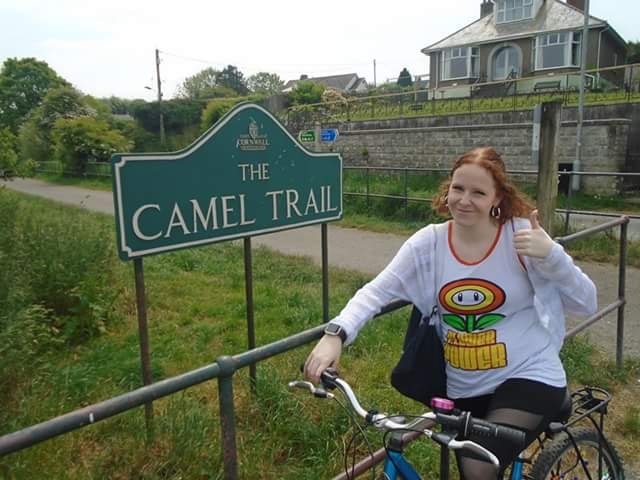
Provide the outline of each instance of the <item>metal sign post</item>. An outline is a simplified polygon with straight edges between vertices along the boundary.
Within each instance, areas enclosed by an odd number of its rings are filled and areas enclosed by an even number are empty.
[[[146,298],[142,258],[138,258],[134,260],[134,269],[136,296],[136,301],[138,318],[140,353],[142,370],[142,376],[144,385],[150,385],[152,381],[150,353],[147,318],[146,303]],[[153,437],[153,404],[150,402],[145,404],[145,420],[147,432],[147,440],[150,441]]]
[[[255,346],[251,236],[315,224],[323,224],[323,237],[326,244],[326,222],[342,219],[342,159],[337,153],[314,153],[303,147],[265,108],[247,103],[236,106],[190,146],[178,152],[146,154],[115,154],[112,158],[112,172],[118,254],[123,261],[134,260],[143,379],[146,386],[152,382],[142,264],[144,256],[234,239],[244,239],[248,345],[251,350]],[[323,315],[326,320],[328,309],[328,279],[325,265],[323,272]],[[320,132],[308,131],[300,135],[301,140],[319,142]],[[252,384],[255,388],[255,364],[250,370]],[[150,403],[146,409],[148,419],[153,415]]]

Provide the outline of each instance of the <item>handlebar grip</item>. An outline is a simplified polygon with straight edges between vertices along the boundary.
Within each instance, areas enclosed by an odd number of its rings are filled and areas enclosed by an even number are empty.
[[[470,418],[468,425],[466,434],[468,435],[472,434],[476,435],[496,438],[510,443],[517,447],[520,450],[525,448],[525,434],[523,431],[510,427],[496,424],[479,419]]]
[[[525,434],[524,432],[514,428],[496,424],[480,419],[473,418],[467,411],[459,415],[436,414],[436,421],[445,427],[449,427],[466,436],[474,435],[479,436],[499,439],[511,443],[521,449],[525,448]]]
[[[336,381],[335,380],[339,377],[338,373],[336,369],[331,367],[326,369],[322,372],[320,377],[322,385],[327,389],[333,389],[337,387]]]

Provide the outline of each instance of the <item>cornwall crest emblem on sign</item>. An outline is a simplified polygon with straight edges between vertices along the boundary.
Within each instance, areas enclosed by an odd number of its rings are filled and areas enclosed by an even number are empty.
[[[260,134],[260,127],[254,119],[250,118],[248,129],[248,134],[240,135],[236,142],[236,147],[244,151],[266,150],[270,144],[266,134]]]

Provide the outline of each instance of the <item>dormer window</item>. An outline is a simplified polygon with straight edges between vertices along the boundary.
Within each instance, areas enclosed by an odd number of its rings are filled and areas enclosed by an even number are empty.
[[[478,77],[479,71],[479,47],[457,47],[444,50],[442,54],[442,71],[441,80],[449,80],[474,77]]]
[[[533,0],[495,0],[496,16],[496,23],[505,23],[529,19],[533,18]]]

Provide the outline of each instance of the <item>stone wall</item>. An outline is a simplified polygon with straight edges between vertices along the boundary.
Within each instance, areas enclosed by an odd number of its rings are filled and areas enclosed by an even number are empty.
[[[489,145],[495,147],[502,155],[509,170],[538,170],[531,156],[532,130],[532,111],[455,115],[443,117],[402,118],[372,121],[345,122],[338,124],[327,124],[321,126],[337,128],[340,132],[338,140],[331,146],[322,145],[318,151],[335,151],[341,153],[345,166],[373,166],[398,167],[449,168],[455,158],[473,147]],[[583,154],[581,171],[617,172],[624,171],[630,125],[626,105],[585,108],[585,120],[583,124]],[[558,147],[558,163],[574,164],[576,152],[576,136],[577,126],[575,108],[564,108]],[[589,193],[612,193],[616,191],[617,180],[612,177],[584,177],[583,190]],[[536,176],[530,176],[532,182]]]

